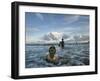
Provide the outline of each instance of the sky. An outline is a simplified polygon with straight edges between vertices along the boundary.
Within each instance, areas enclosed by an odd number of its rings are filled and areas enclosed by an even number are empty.
[[[43,13],[25,12],[25,21],[26,43],[44,43],[55,42],[60,41],[63,37],[66,42],[73,41],[89,41],[89,15],[85,15],[71,14],[64,14],[48,13]]]

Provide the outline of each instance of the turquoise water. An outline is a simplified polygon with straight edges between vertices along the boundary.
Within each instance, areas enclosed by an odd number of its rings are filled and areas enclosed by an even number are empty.
[[[68,66],[80,66],[89,65],[89,44],[85,43],[87,44],[83,43],[85,44],[66,44],[64,49],[61,49],[59,46],[55,45],[56,49],[56,54],[58,55],[59,59],[56,63],[52,63],[47,61],[46,59],[46,55],[47,56],[50,45],[37,45],[31,44],[33,45],[27,45],[26,43],[25,58],[25,67],[28,68],[33,68],[48,67],[53,67]]]

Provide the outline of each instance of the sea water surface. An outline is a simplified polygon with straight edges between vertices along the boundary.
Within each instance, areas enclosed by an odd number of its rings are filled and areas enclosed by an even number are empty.
[[[49,54],[48,50],[49,50],[50,45],[33,45],[35,44],[30,45],[26,44],[25,53],[25,67],[28,68],[33,68],[48,67],[53,67],[68,66],[80,66],[89,65],[89,43],[82,43],[78,44],[74,43],[76,44],[66,44],[64,49],[61,49],[58,45],[54,45],[56,48],[56,53],[59,58],[58,62],[56,63],[52,63],[47,61],[46,58],[47,54]]]

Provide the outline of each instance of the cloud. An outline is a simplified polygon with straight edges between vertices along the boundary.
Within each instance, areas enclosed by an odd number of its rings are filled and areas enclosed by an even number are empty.
[[[51,32],[47,34],[42,37],[43,40],[49,41],[53,40],[51,41],[55,40],[58,40],[62,38],[63,34],[58,32]]]
[[[51,32],[46,34],[42,37],[42,39],[47,41],[54,40],[61,40],[63,37],[64,40],[68,40],[79,41],[88,41],[89,40],[89,36],[87,35],[82,34],[78,35],[72,35],[63,33],[55,32]]]
[[[89,41],[89,36],[87,35],[81,35],[79,40],[82,41]]]
[[[29,43],[33,43],[31,42],[36,43],[55,43],[60,42],[62,38],[64,39],[65,43],[69,43],[82,42],[88,42],[89,40],[89,35],[87,34],[88,35],[84,34],[76,35],[67,34],[59,32],[50,32],[37,39],[36,38],[35,40],[33,36],[26,36],[26,42]]]
[[[65,40],[69,38],[70,36],[67,35],[59,32],[52,32],[45,34],[42,38],[43,40],[48,41],[59,41],[63,38]]]
[[[25,41],[27,43],[32,43],[33,39],[33,37],[31,36],[27,36],[26,34]]]
[[[79,41],[88,41],[89,40],[89,36],[87,35],[77,35],[79,36],[74,36],[74,40]]]
[[[49,32],[49,36],[50,36],[52,40],[58,40],[60,37],[61,39],[62,33],[55,32],[51,32],[50,34]]]
[[[82,42],[89,41],[89,35],[75,35],[77,36],[73,36],[73,40],[78,42]]]
[[[67,43],[71,43],[80,42],[78,43],[88,42],[89,40],[89,36],[87,35],[81,34],[83,35],[77,35],[71,36],[66,40],[64,41]]]
[[[44,18],[42,14],[38,13],[34,14],[41,20],[44,20]]]
[[[43,40],[50,41],[51,39],[48,35],[44,35],[42,38]]]
[[[67,39],[71,36],[64,34],[63,34],[62,37],[63,39]]]
[[[67,24],[70,24],[79,20],[80,16],[81,15],[67,15],[66,17],[65,15],[65,20]]]
[[[34,27],[26,27],[26,32],[28,33],[35,32],[39,32],[40,30],[38,28]]]

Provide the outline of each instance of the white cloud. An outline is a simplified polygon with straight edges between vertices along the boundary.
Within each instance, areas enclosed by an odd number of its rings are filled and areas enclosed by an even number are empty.
[[[26,36],[26,43],[59,43],[63,37],[63,40],[64,38],[65,43],[69,43],[80,42],[88,42],[89,40],[89,35],[87,34],[82,34],[78,35],[80,34],[76,35],[66,34],[65,33],[57,32],[50,32],[41,37],[37,39],[33,39],[35,38],[32,36]]]
[[[46,34],[42,37],[42,41],[43,40],[46,42],[50,42],[48,43],[52,42],[56,42],[56,43],[61,41],[62,37],[66,42],[67,38],[68,40],[70,36],[66,34],[59,32],[50,32]]]
[[[50,35],[48,36],[50,36],[52,40],[57,40],[61,38],[63,34],[58,32],[52,32],[48,34]]]
[[[62,38],[63,34],[58,32],[51,32],[47,34],[42,37],[43,40],[48,41],[58,40]]]
[[[64,39],[68,39],[70,36],[66,34],[63,34],[62,37]]]
[[[46,34],[42,37],[42,40],[47,41],[59,41],[63,38],[66,42],[69,41],[70,42],[71,41],[75,42],[78,41],[76,42],[80,41],[78,42],[83,41],[89,41],[89,36],[84,34],[76,35],[67,34],[63,33],[55,32],[51,32]]]
[[[67,41],[65,42],[88,42],[89,40],[89,35],[81,34],[83,35],[76,35],[69,37]]]
[[[70,16],[65,16],[65,20],[67,24],[70,24],[74,22],[78,21],[80,16],[78,15],[72,15]]]
[[[42,14],[38,13],[34,14],[41,20],[44,20],[44,18]]]
[[[79,36],[74,36],[74,40],[79,41],[88,41],[89,40],[89,36],[87,35],[77,35]]]
[[[44,35],[42,38],[43,40],[50,41],[51,39],[48,35]]]

